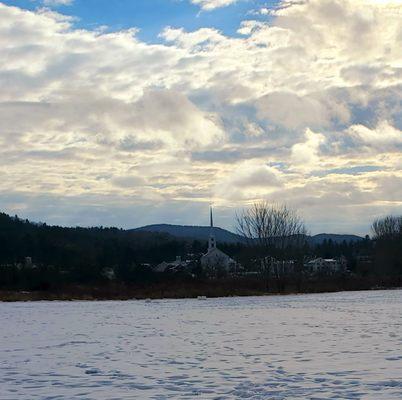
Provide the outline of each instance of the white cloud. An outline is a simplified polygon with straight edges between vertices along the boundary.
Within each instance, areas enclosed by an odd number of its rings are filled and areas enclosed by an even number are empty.
[[[239,0],[191,0],[192,3],[201,7],[202,10],[209,11],[219,8],[228,6],[238,1]]]
[[[402,130],[397,129],[391,125],[390,125],[388,121],[381,121],[373,130],[363,125],[354,125],[348,128],[346,133],[363,145],[370,147],[377,153],[381,151],[402,151]]]
[[[325,138],[322,134],[315,133],[308,128],[305,133],[305,141],[300,143],[293,144],[291,151],[291,160],[293,165],[298,168],[309,171],[315,168],[320,159],[319,157],[320,153],[320,145],[324,142]]]

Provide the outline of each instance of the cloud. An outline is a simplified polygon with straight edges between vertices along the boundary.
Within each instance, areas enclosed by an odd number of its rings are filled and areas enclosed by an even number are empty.
[[[112,183],[118,187],[124,188],[128,188],[142,186],[146,183],[145,182],[143,178],[139,176],[117,176],[119,177],[115,177],[112,179]]]
[[[291,201],[304,212],[313,226],[322,227],[318,220],[329,213],[334,227],[356,231],[383,210],[402,213],[402,206],[389,188],[401,179],[402,83],[400,52],[402,41],[401,2],[365,0],[311,0],[307,1],[285,1],[269,13],[269,19],[244,20],[239,27],[239,35],[232,37],[207,27],[190,32],[180,28],[164,28],[157,44],[141,42],[136,28],[115,32],[102,32],[75,28],[73,18],[43,8],[34,12],[0,4],[0,174],[0,191],[16,201],[4,203],[11,213],[22,203],[27,216],[39,215],[41,204],[54,216],[63,215],[65,194],[73,196],[78,215],[85,215],[85,209],[98,210],[92,214],[95,219],[114,210],[121,222],[128,213],[126,203],[147,205],[177,217],[173,207],[178,205],[199,211],[202,204],[212,200],[223,208],[238,207],[257,198],[279,201]],[[191,223],[192,213],[188,210],[181,223]],[[64,223],[76,223],[78,217],[71,218],[65,212]],[[215,2],[198,2],[205,9],[212,9]],[[52,198],[53,211],[46,207],[47,198]]]
[[[201,7],[202,10],[209,11],[219,8],[228,6],[237,2],[239,0],[191,0],[192,3]]]
[[[75,0],[43,0],[43,5],[51,7],[65,6],[72,5],[74,1]]]
[[[297,144],[293,145],[291,151],[291,157],[292,165],[298,168],[305,170],[311,170],[316,166],[320,159],[319,157],[320,151],[320,146],[324,141],[325,139],[323,135],[315,133],[308,128],[305,133],[305,141]]]
[[[386,121],[381,121],[375,129],[371,129],[362,125],[354,125],[349,128],[347,132],[350,136],[360,141],[362,144],[373,147],[376,150],[390,151],[400,149],[398,150],[402,150],[402,131],[397,129],[391,125]]]
[[[325,93],[325,96],[316,93],[303,97],[293,93],[285,92],[273,92],[258,99],[256,103],[259,118],[268,120],[289,129],[295,129],[309,127],[329,127],[336,121],[347,122],[350,118],[350,112],[346,106],[338,99],[332,97],[329,93]]]
[[[231,201],[246,199],[255,199],[262,198],[271,192],[282,186],[281,172],[275,168],[257,161],[250,160],[243,162],[237,166],[234,170],[230,170],[218,183],[215,188],[215,195],[221,198]]]
[[[137,136],[146,138],[152,135],[154,139],[159,140],[173,146],[178,145],[190,149],[217,144],[224,139],[224,132],[219,125],[219,119],[215,116],[201,111],[181,93],[169,90],[160,90],[156,91],[147,91],[139,101],[135,104],[135,108],[129,117],[138,132]]]

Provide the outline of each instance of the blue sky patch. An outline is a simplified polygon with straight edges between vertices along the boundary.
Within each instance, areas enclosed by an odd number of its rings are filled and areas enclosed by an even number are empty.
[[[78,28],[93,30],[106,25],[111,32],[135,27],[140,29],[138,35],[139,39],[148,42],[157,42],[161,40],[158,36],[163,29],[167,26],[178,28],[184,28],[187,32],[207,27],[218,29],[228,36],[238,36],[237,31],[241,22],[247,19],[260,19],[267,20],[266,16],[260,17],[253,12],[263,7],[275,7],[280,0],[240,0],[231,5],[208,11],[202,11],[198,5],[192,4],[190,0],[89,0],[75,0],[69,5],[61,5],[49,7],[63,14],[76,17],[77,19],[74,25]],[[44,1],[38,0],[4,0],[5,4],[12,5],[31,10],[44,6]]]

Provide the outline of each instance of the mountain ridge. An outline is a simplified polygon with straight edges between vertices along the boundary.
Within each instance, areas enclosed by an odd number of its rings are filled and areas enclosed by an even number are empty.
[[[177,238],[199,240],[208,240],[210,232],[210,226],[184,225],[162,224],[153,224],[133,229],[132,231],[144,231],[153,232],[166,233]],[[214,231],[217,242],[230,243],[240,243],[244,241],[244,240],[241,236],[230,231],[219,227],[214,227]]]
[[[151,232],[166,233],[177,238],[197,240],[208,240],[210,232],[210,226],[200,226],[165,224],[152,224],[130,230],[133,231],[144,231]],[[335,243],[340,243],[344,241],[349,242],[364,240],[360,236],[348,234],[339,234],[321,233],[312,236],[308,236],[309,243],[315,245],[320,244],[325,240],[331,240]],[[226,243],[240,243],[244,242],[243,237],[226,229],[215,227],[214,228],[215,235],[217,242]]]

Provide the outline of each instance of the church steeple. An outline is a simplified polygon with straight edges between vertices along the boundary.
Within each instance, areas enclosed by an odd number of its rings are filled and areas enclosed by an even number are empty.
[[[212,230],[213,226],[213,216],[212,205],[210,208],[210,227]]]
[[[212,205],[210,208],[210,233],[208,245],[208,251],[210,251],[216,248],[216,242],[214,233],[213,218],[213,214]]]

